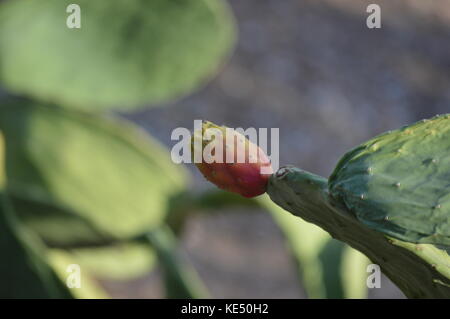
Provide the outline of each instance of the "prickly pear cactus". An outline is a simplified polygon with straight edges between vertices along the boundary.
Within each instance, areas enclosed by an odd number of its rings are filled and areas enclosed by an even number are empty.
[[[450,258],[445,250],[430,244],[416,244],[394,239],[361,223],[343,204],[333,199],[329,194],[327,180],[294,167],[282,167],[270,178],[267,191],[272,200],[284,209],[305,220],[319,226],[331,234],[334,238],[347,243],[364,254],[374,263],[378,264],[386,275],[410,298],[450,298]]]
[[[365,254],[375,263],[380,265],[384,273],[410,298],[450,298],[450,215],[450,115],[444,115],[420,122],[379,136],[356,148],[345,155],[336,168],[329,181],[294,167],[284,167],[270,178],[267,192],[274,202],[296,215],[323,228],[335,238],[344,241]]]
[[[341,201],[353,212],[360,221],[372,228],[402,240],[413,242],[450,245],[450,115],[436,117],[375,138],[351,151],[343,158],[330,178],[330,192],[332,196]]]

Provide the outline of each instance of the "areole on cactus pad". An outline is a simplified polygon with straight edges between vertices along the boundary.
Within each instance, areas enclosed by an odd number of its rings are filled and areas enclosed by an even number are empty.
[[[264,151],[257,145],[253,143],[240,133],[233,129],[222,126],[218,126],[210,122],[204,121],[202,127],[202,129],[194,132],[191,142],[192,157],[194,162],[206,179],[222,189],[239,194],[245,197],[254,197],[262,194],[266,192],[268,179],[273,172],[270,161]]]

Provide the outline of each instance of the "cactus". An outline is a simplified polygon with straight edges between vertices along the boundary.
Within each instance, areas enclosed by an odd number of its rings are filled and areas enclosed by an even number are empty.
[[[270,200],[269,196],[261,196],[257,200],[270,214],[282,232],[288,250],[297,268],[297,275],[308,298],[319,299],[326,298],[339,299],[348,298],[355,299],[366,298],[368,290],[366,283],[367,274],[366,269],[370,261],[364,255],[340,241],[334,239],[324,230],[293,215],[287,213],[280,207]]]
[[[270,178],[267,192],[273,201],[291,213],[321,227],[337,239],[345,242],[368,256],[374,263],[378,264],[386,275],[410,298],[450,298],[450,258],[448,254],[450,242],[450,159],[448,152],[450,148],[450,115],[443,115],[378,136],[347,153],[339,163],[329,180],[294,167],[282,167]]]
[[[81,9],[81,29],[65,28],[65,11],[72,0],[23,1],[0,1],[0,82],[2,87],[14,93],[61,106],[92,111],[119,109],[126,111],[151,105],[160,106],[189,93],[211,79],[222,64],[229,56],[235,42],[236,29],[233,15],[227,2],[219,0],[174,1],[158,0],[147,1],[135,0],[114,0],[102,1],[76,0]],[[112,21],[108,28],[103,27],[106,15]],[[70,84],[65,82],[70,77]],[[18,43],[17,37],[23,39]]]
[[[28,299],[33,298],[72,298],[72,295],[68,288],[58,279],[57,275],[47,262],[45,246],[35,234],[31,232],[19,222],[15,214],[7,192],[7,183],[6,172],[4,168],[4,161],[5,145],[2,133],[0,131],[0,250],[2,254],[2,260],[0,264],[0,298],[16,298],[20,299],[24,298]]]
[[[291,166],[283,167],[270,177],[266,189],[272,201],[291,213],[326,230],[333,237],[346,243],[365,254],[371,261],[379,265],[387,276],[410,298],[450,298],[450,216],[450,115],[442,115],[376,137],[350,151],[341,159],[329,180]],[[239,181],[247,172],[237,170],[230,174],[231,168],[237,164],[221,163],[221,167],[228,179]],[[255,185],[255,195],[262,193],[259,185]],[[247,185],[245,192],[250,194],[252,185]],[[206,177],[217,185],[222,186],[207,175]]]
[[[284,209],[305,220],[319,226],[331,234],[334,238],[345,242],[354,248],[362,252],[373,262],[379,265],[384,273],[410,298],[450,298],[450,258],[446,251],[430,244],[420,244],[410,243],[391,238],[384,234],[368,227],[362,223],[344,206],[329,196],[327,180],[319,176],[304,171],[294,167],[283,167],[269,179],[268,193],[272,200]]]
[[[410,242],[450,245],[450,115],[436,117],[375,138],[351,151],[343,158],[330,178],[330,195],[345,205],[363,223],[369,227],[399,239]]]

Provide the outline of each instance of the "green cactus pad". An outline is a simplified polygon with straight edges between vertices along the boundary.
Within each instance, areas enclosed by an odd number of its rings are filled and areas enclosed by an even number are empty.
[[[334,238],[342,241],[365,254],[372,262],[379,265],[384,273],[410,298],[450,298],[450,257],[445,249],[431,244],[417,244],[395,239],[363,223],[344,205],[330,196],[328,183],[326,179],[294,167],[283,167],[270,177],[267,191],[271,199],[281,207],[295,215],[326,230]],[[311,241],[307,234],[303,234],[304,241]]]
[[[401,240],[416,243],[427,243],[450,246],[450,115],[441,115],[376,137],[347,153],[338,164],[329,181],[329,194],[355,215],[357,219],[370,228]]]

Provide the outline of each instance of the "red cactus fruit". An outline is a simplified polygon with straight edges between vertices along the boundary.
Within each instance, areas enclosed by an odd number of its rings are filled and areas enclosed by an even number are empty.
[[[222,189],[239,194],[248,198],[257,196],[266,192],[268,180],[273,172],[270,160],[261,148],[250,141],[238,132],[230,128],[218,126],[210,122],[203,122],[202,129],[195,132],[191,143],[194,162],[206,179]]]

